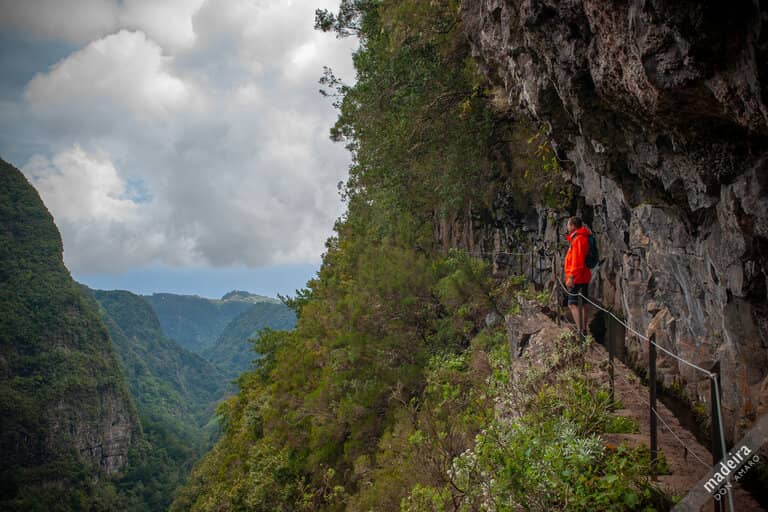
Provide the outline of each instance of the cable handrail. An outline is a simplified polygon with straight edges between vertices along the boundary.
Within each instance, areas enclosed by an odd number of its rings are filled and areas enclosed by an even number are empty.
[[[620,319],[610,311],[589,299],[580,292],[575,293],[569,291],[558,277],[554,277],[563,290],[570,296],[581,296],[581,298],[612,317],[620,324],[633,333],[645,341],[647,341],[663,352],[677,360],[705,374],[710,378],[714,378],[716,374],[693,363],[670,351],[636,330]]]
[[[667,422],[662,417],[655,407],[651,408],[648,400],[635,390],[633,384],[628,381],[620,372],[619,377],[628,385],[630,390],[635,396],[637,398],[652,410],[654,414],[662,423],[673,436],[677,439],[678,443],[700,463],[709,469],[713,465],[706,462],[697,455],[696,453],[689,449],[687,444],[678,436]]]
[[[486,251],[478,251],[477,254],[490,255],[497,255],[520,256],[527,257],[531,256],[531,252],[525,253],[518,252],[498,251],[494,251],[490,252]],[[532,254],[537,255],[535,252]]]
[[[572,292],[568,290],[560,279],[556,272],[555,259],[559,253],[556,248],[554,252],[540,248],[538,254],[540,262],[542,256],[552,256],[552,265],[551,269],[553,278],[568,296],[577,296],[608,315],[630,332],[662,352],[676,360],[706,375],[711,381],[714,393],[712,406],[714,415],[713,422],[717,423],[720,448],[723,457],[727,454],[723,426],[720,392],[720,386],[718,380],[718,373],[705,369],[658,344],[653,337],[649,338],[635,329],[619,318],[612,312],[593,301],[580,292]],[[658,412],[655,406],[651,407],[650,402],[644,400],[653,414],[652,418],[658,418],[683,447],[694,456],[697,460],[708,468],[712,467],[717,463],[715,454],[713,450],[713,462],[711,466],[698,457],[693,451],[687,450],[687,446],[675,433]],[[537,251],[531,249],[530,253],[516,253],[501,251],[480,251],[466,252],[471,256],[486,254],[496,255],[505,254],[516,256],[531,256],[531,277],[533,281],[533,258]],[[726,487],[730,511],[733,511],[733,496],[730,488]],[[655,401],[655,387],[652,387],[651,400]],[[651,441],[653,446],[655,442],[653,432]],[[652,430],[655,433],[655,426],[651,426]],[[726,482],[731,480],[726,476]],[[540,273],[543,268],[539,268]]]
[[[491,255],[503,255],[524,256],[530,256],[532,252],[520,252],[498,251],[485,251],[471,250],[467,249],[467,254],[471,256],[476,254]],[[538,252],[533,252],[534,256],[538,254]]]
[[[705,369],[675,354],[661,346],[652,339],[640,333],[621,320],[610,311],[589,299],[580,292],[575,293],[568,290],[556,274],[553,276],[563,290],[570,296],[579,296],[600,310],[609,315],[628,330],[632,332],[658,349],[679,361],[705,374],[712,382],[715,390],[713,407],[716,412],[716,419],[718,426],[720,448],[723,455],[727,454],[724,435],[718,378],[717,374],[711,371]],[[732,493],[730,488],[726,487],[730,511],[734,510]],[[651,410],[657,418],[671,430],[664,420],[660,416],[655,407],[650,407],[650,403],[646,402]],[[730,478],[727,475],[726,482],[730,482]],[[713,465],[707,467],[712,467],[718,461],[713,461]]]
[[[703,373],[710,378],[714,378],[716,374],[699,366],[692,362],[687,360],[665,348],[638,331],[620,319],[610,311],[586,297],[580,292],[575,293],[568,290],[556,274],[554,277],[564,292],[571,296],[581,296],[582,299],[609,315],[631,332],[643,340],[651,343],[661,351],[673,358]],[[503,254],[517,256],[529,256],[536,253],[534,251],[527,253],[499,251],[471,251],[467,250],[467,254],[471,255],[476,254],[496,255]]]

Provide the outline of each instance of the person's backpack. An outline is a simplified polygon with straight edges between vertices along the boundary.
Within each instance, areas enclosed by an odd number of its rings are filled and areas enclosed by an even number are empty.
[[[598,265],[599,261],[599,253],[594,235],[590,233],[588,236],[589,248],[588,253],[585,258],[585,264],[588,268],[593,269]]]

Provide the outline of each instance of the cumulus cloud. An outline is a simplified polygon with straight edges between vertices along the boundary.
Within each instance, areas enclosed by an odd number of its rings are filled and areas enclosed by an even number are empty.
[[[31,157],[22,169],[40,191],[62,232],[67,264],[76,272],[123,270],[157,263],[168,265],[256,266],[285,263],[317,263],[342,207],[336,184],[346,176],[350,155],[329,140],[328,131],[336,116],[328,101],[316,92],[323,65],[331,65],[344,79],[352,79],[351,53],[357,43],[312,30],[315,7],[337,7],[336,1],[288,0],[222,0],[157,2],[162,13],[144,18],[136,13],[149,13],[151,1],[125,0],[117,6],[124,17],[132,12],[133,25],[118,21],[114,31],[91,41],[27,83],[21,108],[36,136],[46,141],[47,150]],[[169,16],[183,43],[174,47],[154,38],[160,16]],[[38,31],[47,26],[38,20]]]
[[[63,115],[79,117],[94,105],[108,109],[107,115],[111,116],[118,110],[140,118],[146,115],[155,117],[190,107],[191,87],[170,72],[170,57],[163,56],[160,47],[143,33],[123,30],[117,33],[92,42],[54,66],[49,72],[36,75],[26,88],[26,98],[34,110],[46,116]]]
[[[117,18],[119,27],[135,28],[144,31],[154,40],[159,42],[162,46],[173,49],[186,47],[194,43],[195,35],[192,23],[192,17],[202,4],[204,0],[121,0]]]
[[[88,155],[78,146],[59,154],[51,161],[41,156],[33,157],[23,170],[47,201],[48,207],[56,211],[58,220],[66,223],[77,222],[89,222],[100,217],[108,221],[124,221],[135,218],[137,204],[125,198],[126,186],[109,160]]]
[[[65,258],[70,250],[77,251],[77,266],[94,270],[131,265],[138,258],[156,259],[179,265],[199,264],[200,258],[194,252],[194,234],[173,232],[163,228],[162,219],[168,214],[159,203],[143,203],[129,196],[129,188],[112,163],[105,155],[89,154],[77,145],[58,154],[51,160],[41,156],[34,156],[22,170],[41,195],[45,203],[52,212],[65,240]]]

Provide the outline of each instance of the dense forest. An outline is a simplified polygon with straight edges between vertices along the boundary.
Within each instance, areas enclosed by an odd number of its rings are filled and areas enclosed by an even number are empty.
[[[157,293],[141,297],[148,302],[157,316],[163,333],[178,344],[220,368],[225,374],[227,380],[235,379],[243,370],[251,369],[255,354],[249,341],[265,328],[278,329],[291,329],[296,325],[295,313],[278,299],[236,290],[232,290],[219,299],[211,299],[197,296]]]
[[[145,444],[131,455],[129,464],[115,484],[121,500],[114,505],[121,510],[167,510],[178,487],[185,482],[193,464],[218,441],[221,431],[215,409],[217,402],[236,391],[231,380],[251,366],[256,355],[249,340],[264,328],[291,329],[296,321],[292,311],[275,299],[234,291],[227,294],[220,300],[160,293],[146,298],[126,291],[91,290],[82,287],[95,300],[116,351],[139,417],[144,436]],[[219,337],[209,349],[213,353],[204,356],[187,350],[168,335],[187,332],[195,340],[203,333]],[[165,332],[153,306],[175,320],[166,325]],[[243,311],[226,324],[232,312]]]
[[[258,355],[254,353],[252,344],[247,341],[258,336],[259,331],[266,328],[278,330],[290,330],[296,325],[296,314],[282,303],[274,303],[262,301],[251,306],[232,320],[220,334],[214,344],[201,353],[204,358],[228,372],[230,378],[235,379],[244,371],[253,369],[254,360]]]
[[[241,293],[231,292],[219,300],[209,299],[203,297],[165,293],[157,293],[143,297],[151,306],[157,315],[163,331],[166,335],[188,350],[199,353],[213,346],[221,333],[236,317],[251,308],[253,304],[266,302],[263,297]]]
[[[163,334],[158,319],[145,299],[126,291],[86,290],[95,300],[118,355],[130,392],[137,409],[148,449],[143,453],[135,455],[123,478],[118,481],[119,488],[132,499],[124,508],[138,510],[166,510],[177,486],[184,482],[192,464],[209,449],[218,436],[219,430],[212,411],[216,402],[232,391],[224,372],[201,357],[184,349]]]
[[[490,212],[499,193],[515,196],[520,212],[536,203],[564,206],[572,199],[541,131],[496,106],[492,89],[478,72],[462,29],[458,0],[344,1],[338,14],[318,10],[317,29],[358,37],[361,45],[354,55],[356,85],[348,86],[328,68],[321,81],[340,112],[330,137],[345,144],[354,158],[342,193],[348,208],[328,240],[320,273],[287,302],[299,314],[295,330],[261,333],[254,345],[260,356],[258,368],[239,376],[239,393],[220,405],[224,436],[195,468],[189,482],[177,495],[171,510],[476,510],[487,509],[578,510],[641,508],[665,503],[666,498],[649,480],[649,457],[642,449],[605,450],[594,435],[633,427],[611,418],[604,390],[583,377],[582,345],[566,335],[560,340],[563,360],[548,363],[550,368],[563,365],[558,377],[543,381],[532,375],[515,419],[496,414],[509,398],[510,356],[502,316],[519,310],[521,300],[548,302],[547,294],[534,291],[522,276],[497,277],[486,262],[440,244],[437,225],[471,210]]]

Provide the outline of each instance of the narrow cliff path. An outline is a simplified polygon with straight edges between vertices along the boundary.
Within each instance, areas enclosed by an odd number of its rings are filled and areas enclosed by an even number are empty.
[[[659,484],[671,493],[683,497],[688,493],[709,470],[712,464],[712,457],[708,449],[701,445],[692,433],[682,426],[673,413],[662,402],[657,401],[657,410],[661,418],[658,422],[658,439],[659,449],[664,455],[669,467],[669,473],[658,477]],[[614,444],[625,442],[631,446],[650,443],[649,423],[650,413],[648,390],[633,371],[616,358],[615,363],[615,396],[624,408],[616,410],[616,414],[633,418],[639,425],[640,434],[603,434],[607,442]],[[586,359],[593,367],[590,377],[608,385],[609,381],[607,349],[597,343],[592,343]],[[763,511],[764,509],[737,482],[734,494],[734,509],[739,512]],[[706,511],[714,511],[714,505],[712,501],[701,510]]]

